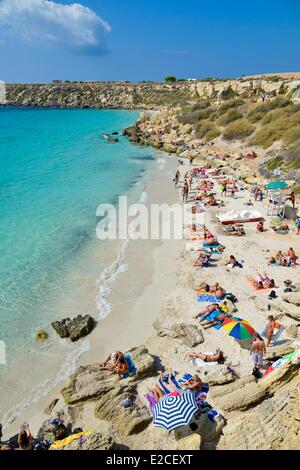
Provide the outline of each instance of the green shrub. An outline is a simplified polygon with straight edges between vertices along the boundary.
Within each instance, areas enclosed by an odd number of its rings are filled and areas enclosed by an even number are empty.
[[[198,125],[196,127],[196,136],[199,138],[203,138],[209,133],[213,134],[217,132],[218,129],[217,128],[215,124],[209,120],[202,120],[204,121],[200,121]]]
[[[166,82],[170,82],[172,83],[176,82],[176,77],[174,76],[167,76],[166,78],[165,76],[165,80]]]
[[[289,144],[293,144],[296,142],[300,141],[300,123],[297,127],[293,127],[287,131],[286,132],[284,136],[284,139],[285,143]],[[300,159],[300,155],[298,158]]]
[[[277,168],[281,167],[281,166],[283,162],[283,157],[279,156],[277,156],[271,160],[267,163],[267,167],[269,171],[272,171],[276,169]]]
[[[223,132],[223,137],[227,140],[233,140],[242,139],[248,136],[254,131],[254,127],[245,119],[240,119],[231,123],[227,126]]]
[[[214,139],[220,135],[221,134],[221,130],[216,126],[213,126],[205,135],[205,139],[206,141],[210,141]]]
[[[208,100],[201,100],[197,102],[192,106],[192,111],[196,111],[199,110],[204,109],[210,106],[210,101]]]
[[[265,115],[267,113],[272,110],[279,108],[283,108],[288,106],[291,105],[291,101],[287,98],[282,96],[278,96],[277,98],[261,104],[257,106],[252,110],[248,113],[247,117],[249,121],[253,123],[257,122],[262,119]]]
[[[224,89],[221,93],[221,98],[225,100],[228,100],[233,98],[238,95],[237,94],[236,91],[233,90],[231,85],[228,86],[228,87]]]
[[[226,126],[230,123],[238,119],[241,119],[243,115],[242,114],[239,110],[235,109],[230,109],[226,114],[221,116],[218,121],[219,124],[225,126]]]
[[[238,107],[244,104],[246,102],[241,98],[236,98],[238,99],[230,100],[225,102],[219,107],[220,111],[224,112],[232,108]]]

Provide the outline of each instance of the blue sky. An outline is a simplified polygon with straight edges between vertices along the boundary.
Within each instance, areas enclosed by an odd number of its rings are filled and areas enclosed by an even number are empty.
[[[69,1],[27,0],[0,0],[0,79],[9,82],[47,82],[53,79],[74,80],[162,80],[167,75],[175,75],[179,78],[202,78],[207,76],[230,77],[256,73],[300,71],[299,35],[300,31],[300,0],[216,0],[212,1],[190,0],[78,0],[76,6]]]

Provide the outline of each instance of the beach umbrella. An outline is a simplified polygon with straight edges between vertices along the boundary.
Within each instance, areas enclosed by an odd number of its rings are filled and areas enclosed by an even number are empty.
[[[253,327],[245,320],[235,317],[231,317],[233,318],[226,318],[223,323],[222,327],[228,334],[236,339],[241,340],[246,340],[251,339],[255,331]]]
[[[273,181],[269,183],[266,185],[266,189],[271,190],[280,190],[284,189],[288,187],[288,185],[285,181],[279,180],[281,181]]]
[[[188,392],[183,392],[182,394],[170,395],[165,396],[157,403],[155,405],[153,409],[153,423],[155,427],[159,427],[169,431],[179,426],[188,425],[198,408],[196,402],[194,393]]]

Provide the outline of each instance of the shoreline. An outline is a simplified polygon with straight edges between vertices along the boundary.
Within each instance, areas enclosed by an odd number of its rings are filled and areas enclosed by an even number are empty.
[[[156,257],[153,252],[162,252],[170,250],[166,244],[155,241],[151,242],[145,270],[144,280],[139,278],[139,270],[134,263],[143,268],[144,249],[143,244],[148,241],[141,241],[140,246],[136,247],[139,241],[131,241],[128,245],[123,263],[129,264],[129,268],[124,273],[122,268],[118,274],[112,273],[117,276],[111,287],[111,291],[105,296],[111,307],[111,311],[103,318],[96,318],[97,324],[94,330],[86,337],[82,339],[76,348],[76,367],[73,359],[73,371],[80,366],[89,362],[98,362],[110,352],[111,340],[107,340],[107,333],[115,330],[116,340],[116,349],[119,340],[122,336],[124,348],[129,348],[132,344],[132,339],[128,340],[130,332],[123,328],[122,322],[127,323],[126,317],[130,318],[134,332],[135,342],[139,343],[141,330],[135,328],[139,315],[135,304],[143,296],[144,292],[152,283],[154,278],[158,278],[158,271],[154,276],[153,269]],[[141,193],[139,188],[143,186],[148,194],[148,204],[152,199],[160,203],[166,200],[167,194],[160,195],[160,190],[167,177],[168,172],[175,172],[174,167],[176,163],[173,158],[164,153],[158,152],[156,159],[146,177],[142,178],[131,193],[130,200],[135,203],[136,195]],[[59,395],[60,388],[67,382],[71,372],[66,375],[65,370],[63,376],[54,387],[49,384],[50,390],[44,393],[40,390],[40,398],[35,400],[28,406],[9,424],[3,430],[5,436],[15,434],[19,427],[21,417],[31,422],[33,430],[38,431],[41,420],[45,419],[43,411],[50,402]],[[122,306],[122,315],[120,320],[118,317],[117,305],[119,305],[118,292],[126,293],[126,287],[135,288],[134,283],[138,285],[137,299],[128,299]],[[106,241],[108,251],[118,246],[117,258],[120,254],[119,248],[125,242]],[[144,322],[145,331],[152,331],[153,318],[149,321]],[[97,296],[93,301],[96,305],[101,279],[101,275],[98,281]],[[177,195],[175,191],[171,197],[170,203],[175,201]],[[166,161],[162,170],[160,161],[162,157]],[[129,275],[130,279],[127,286],[124,280]],[[68,340],[59,339],[65,346]],[[58,375],[62,373],[64,369],[61,369]],[[116,257],[112,264],[116,264]],[[101,274],[108,268],[108,265]],[[169,192],[169,186],[166,191]]]

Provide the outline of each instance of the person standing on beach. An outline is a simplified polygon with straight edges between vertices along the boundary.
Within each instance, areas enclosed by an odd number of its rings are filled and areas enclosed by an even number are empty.
[[[178,169],[177,170],[175,176],[175,187],[177,187],[179,180],[180,177],[180,173]]]
[[[250,355],[251,353],[252,360],[255,366],[260,368],[263,364],[263,356],[265,352],[266,354],[266,348],[265,344],[263,340],[258,333],[254,332],[254,339],[252,343],[251,348]]]
[[[295,193],[293,190],[288,196],[286,200],[288,201],[289,199],[291,202],[294,210],[295,208],[295,202],[296,200]]]
[[[188,180],[185,180],[182,192],[183,202],[187,203],[188,198],[189,188],[187,181]]]

